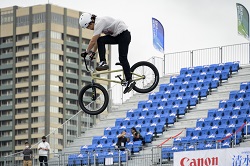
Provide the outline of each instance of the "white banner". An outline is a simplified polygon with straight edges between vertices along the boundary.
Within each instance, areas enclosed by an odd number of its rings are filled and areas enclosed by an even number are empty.
[[[250,166],[250,148],[229,148],[227,149],[207,150],[197,151],[193,151],[175,152],[174,155],[174,166]]]

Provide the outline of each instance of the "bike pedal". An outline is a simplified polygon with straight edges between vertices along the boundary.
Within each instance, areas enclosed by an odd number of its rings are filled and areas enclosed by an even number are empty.
[[[122,75],[119,75],[115,76],[115,78],[120,78],[121,76]]]

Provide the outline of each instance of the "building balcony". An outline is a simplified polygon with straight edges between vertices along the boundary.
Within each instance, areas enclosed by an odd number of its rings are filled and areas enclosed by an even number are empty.
[[[15,53],[12,52],[8,52],[10,53],[2,53],[1,56],[2,59],[9,58],[13,58],[13,54]]]
[[[11,94],[7,95],[3,95],[0,97],[0,101],[3,100],[12,99],[13,95]]]
[[[13,69],[13,64],[3,64],[0,66],[0,70],[7,69]]]
[[[13,84],[12,86],[12,84],[7,84],[9,85],[2,85],[0,86],[0,90],[12,89]],[[2,77],[3,76],[0,76],[0,80]]]
[[[66,66],[66,67],[75,68],[73,69],[78,69],[79,67],[80,66],[76,63],[68,63],[67,61]]]
[[[12,42],[8,42],[10,43],[3,43],[0,45],[0,49],[6,48],[13,47],[14,43]]]
[[[79,54],[75,52],[66,52],[66,56],[74,58],[78,58],[77,59],[79,58]]]
[[[10,146],[2,146],[0,147],[0,151],[12,151],[12,145],[8,145]]]
[[[0,121],[11,120],[12,120],[12,115],[4,115],[0,117]],[[4,110],[3,108],[2,110]],[[1,106],[1,108],[2,108],[2,107]]]
[[[12,131],[12,126],[2,126],[1,128],[0,126],[0,131]]]
[[[79,43],[72,41],[66,41],[66,45],[69,46],[78,48],[79,47]]]
[[[0,141],[7,141],[12,140],[12,136],[8,136],[10,135],[6,136],[2,136],[0,137]],[[0,149],[1,149],[1,148],[0,147]]]
[[[7,105],[3,105],[1,106],[1,110],[8,110],[12,109],[13,105],[11,104]]]

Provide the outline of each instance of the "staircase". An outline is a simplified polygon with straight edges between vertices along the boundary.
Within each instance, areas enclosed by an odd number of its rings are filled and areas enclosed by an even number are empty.
[[[214,89],[211,93],[206,99],[202,99],[198,105],[194,108],[190,109],[184,116],[180,117],[174,125],[167,127],[165,132],[160,136],[156,138],[152,143],[147,145],[144,150],[142,150],[138,156],[134,157],[134,159],[129,161],[131,164],[136,161],[138,162],[136,165],[143,165],[145,166],[149,163],[151,163],[151,157],[148,159],[143,159],[139,163],[136,159],[140,160],[140,155],[152,154],[152,147],[160,144],[168,138],[174,136],[182,131],[180,137],[185,136],[185,128],[192,128],[196,126],[196,120],[199,118],[205,118],[207,115],[207,109],[218,108],[219,100],[228,99],[230,91],[235,90],[239,90],[241,82],[245,82],[250,81],[250,65],[246,65],[242,66],[238,73],[233,73],[231,78],[230,78],[215,90]],[[136,109],[139,101],[148,99],[148,94],[134,94],[131,98],[121,105],[117,106],[114,106],[112,112],[108,114],[106,118],[101,120],[92,128],[86,131],[84,135],[80,137],[75,139],[69,146],[63,149],[63,153],[79,153],[80,146],[85,145],[90,145],[92,142],[92,136],[102,136],[105,128],[114,126],[117,118],[126,118],[126,112],[131,109]],[[158,92],[159,90],[159,85],[165,83],[169,83],[170,76],[161,77],[158,87],[153,91]],[[249,139],[248,141],[241,143],[240,147],[250,146]],[[163,145],[172,146],[172,140],[170,140]]]

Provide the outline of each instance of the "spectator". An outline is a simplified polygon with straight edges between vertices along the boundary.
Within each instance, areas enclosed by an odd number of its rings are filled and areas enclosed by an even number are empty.
[[[145,143],[144,139],[141,135],[139,131],[137,131],[135,127],[132,127],[131,130],[131,132],[133,136],[133,142],[138,141],[142,141],[142,144],[145,145]]]
[[[129,142],[129,138],[126,137],[126,132],[124,131],[119,135],[118,136],[118,140],[116,144],[117,148],[122,151],[126,150],[125,149],[126,143]]]
[[[23,156],[24,154],[23,161],[23,166],[32,166],[32,155],[33,153],[29,146],[29,143],[27,142],[25,142],[25,149],[23,151]]]
[[[50,146],[48,142],[46,142],[46,138],[44,135],[42,138],[42,142],[38,145],[38,149],[40,166],[44,166],[43,165],[44,162],[45,166],[48,166],[48,153],[50,149]]]

